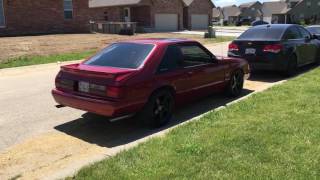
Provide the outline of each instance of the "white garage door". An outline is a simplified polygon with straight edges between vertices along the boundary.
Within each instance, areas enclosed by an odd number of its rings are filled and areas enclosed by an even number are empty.
[[[178,29],[178,15],[176,14],[156,14],[155,17],[155,30],[158,31],[177,31]]]
[[[200,30],[207,29],[209,25],[209,23],[208,19],[209,19],[207,14],[192,14],[191,17],[191,25],[193,30],[198,30],[196,29]]]

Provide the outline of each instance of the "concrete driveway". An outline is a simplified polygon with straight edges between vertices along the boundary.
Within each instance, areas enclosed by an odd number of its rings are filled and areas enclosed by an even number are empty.
[[[221,27],[217,26],[213,28],[216,30],[216,35],[219,36],[225,36],[236,37],[240,36],[243,32],[247,30],[250,27]],[[196,35],[200,35],[204,36],[205,32],[207,32],[207,30],[202,30],[204,31],[183,31],[175,32],[173,33],[179,34]]]
[[[210,111],[217,109],[235,101],[237,99],[229,99],[219,95],[213,95],[186,106],[177,110],[171,123],[162,129],[154,130],[144,129],[139,126],[131,119],[112,123],[108,122],[106,118],[89,114],[85,112],[69,108],[55,109],[55,103],[52,98],[50,92],[54,85],[54,78],[59,69],[59,64],[49,64],[36,66],[0,70],[0,105],[1,109],[0,114],[0,179],[6,179],[14,177],[20,177],[23,179],[50,179],[61,178],[73,173],[83,166],[96,161],[115,154],[123,150],[131,147],[152,137],[164,135],[169,129],[190,121]],[[246,82],[243,97],[256,92],[262,91],[276,84],[285,81],[278,75],[258,76],[253,79]],[[223,43],[216,45],[209,45],[207,46],[215,55],[225,55],[228,43]]]

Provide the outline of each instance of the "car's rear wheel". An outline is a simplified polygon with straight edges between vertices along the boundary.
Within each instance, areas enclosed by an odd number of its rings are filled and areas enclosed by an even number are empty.
[[[168,123],[171,119],[174,105],[174,98],[172,94],[169,90],[159,90],[152,95],[142,111],[139,114],[139,118],[143,123],[144,124],[152,128],[157,128],[162,126]]]
[[[243,90],[244,80],[244,74],[241,70],[237,70],[232,74],[231,78],[227,87],[227,91],[226,91],[228,96],[233,97],[237,97],[241,94]]]
[[[297,58],[295,55],[292,55],[289,60],[286,72],[287,77],[288,76],[292,76],[296,75],[298,71],[298,67]]]

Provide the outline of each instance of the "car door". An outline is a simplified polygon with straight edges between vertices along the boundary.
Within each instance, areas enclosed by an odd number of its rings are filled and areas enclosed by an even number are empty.
[[[224,82],[225,76],[225,69],[224,65],[219,63],[211,53],[199,44],[195,43],[185,43],[179,45],[183,58],[179,65],[179,66],[185,70],[187,75],[189,78],[189,83],[192,87],[192,91],[204,90],[213,91],[217,88]]]
[[[304,64],[308,61],[305,59],[308,59],[306,52],[307,52],[307,48],[305,43],[305,39],[302,36],[302,35],[296,27],[291,27],[289,28],[288,28],[284,35],[283,40],[284,38],[283,44],[290,54],[291,53],[295,53],[297,56],[298,65]]]
[[[303,38],[304,36],[306,49],[308,59],[307,59],[306,63],[312,63],[316,60],[317,56],[317,50],[318,48],[316,40],[312,38],[311,34],[308,31],[301,27],[298,27],[299,30],[302,35]]]

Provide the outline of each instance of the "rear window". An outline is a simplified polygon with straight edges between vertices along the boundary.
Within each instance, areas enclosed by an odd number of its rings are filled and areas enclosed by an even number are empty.
[[[309,27],[307,28],[311,33],[316,34],[320,34],[320,27]]]
[[[84,64],[88,65],[99,66],[113,67],[120,68],[125,68],[136,69],[140,67],[140,66],[145,60],[152,50],[154,46],[154,45],[150,44],[146,44],[126,43],[116,43],[106,48],[94,56],[84,63]]]
[[[253,28],[246,31],[242,34],[240,35],[238,39],[243,40],[277,40],[281,39],[281,37],[283,33],[283,29],[277,28]]]

